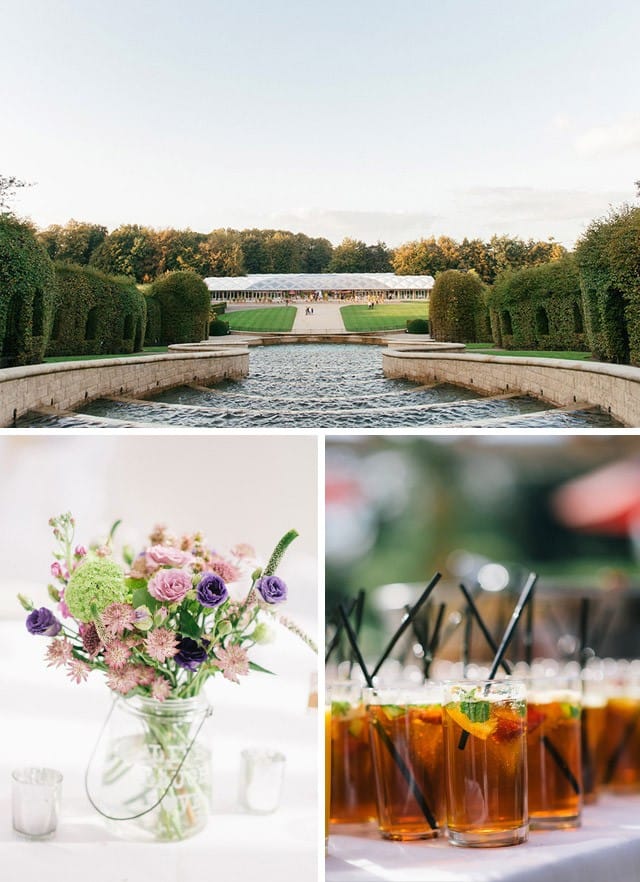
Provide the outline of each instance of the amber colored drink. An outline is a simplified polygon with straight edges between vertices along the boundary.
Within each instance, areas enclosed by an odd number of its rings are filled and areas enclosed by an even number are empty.
[[[583,801],[587,805],[595,802],[602,782],[603,763],[601,759],[604,735],[606,726],[606,701],[604,697],[600,700],[586,696],[583,700],[582,717],[582,743]]]
[[[481,684],[468,681],[446,684],[443,709],[445,760],[445,784],[447,811],[447,829],[450,842],[455,845],[481,847],[514,845],[525,841],[528,837],[525,686],[521,682],[503,680]]]
[[[324,760],[325,788],[325,849],[328,845],[330,813],[331,777],[331,709],[328,705],[325,709],[324,734],[324,747],[325,745]]]
[[[602,773],[603,785],[614,792],[625,793],[640,791],[640,698],[621,696],[609,698],[607,703],[605,732],[601,751],[602,759]]]
[[[369,742],[369,724],[367,714],[358,691],[358,697],[351,700],[343,697],[339,699],[332,693],[331,708],[331,778],[330,819],[331,823],[357,823],[368,822],[376,818],[375,794],[371,754]]]
[[[528,695],[527,711],[528,807],[531,827],[550,828],[579,826],[582,806],[581,727],[580,691],[538,691],[534,689]]]
[[[370,736],[376,786],[379,831],[384,838],[395,840],[425,839],[437,836],[445,821],[443,733],[441,704],[409,704],[400,693],[391,704],[386,690],[378,694],[373,690],[365,690],[365,697],[370,719]]]

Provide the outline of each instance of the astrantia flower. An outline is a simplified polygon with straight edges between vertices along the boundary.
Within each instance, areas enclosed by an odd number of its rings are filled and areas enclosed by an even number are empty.
[[[104,654],[104,661],[110,669],[117,671],[123,669],[131,655],[131,650],[126,644],[120,641],[115,641],[109,644]]]
[[[149,538],[152,544],[165,544],[166,542],[168,533],[166,525],[162,524],[158,524],[154,526]]]
[[[65,638],[52,640],[47,648],[46,656],[47,662],[47,666],[52,667],[64,667],[72,658],[72,644]]]
[[[231,645],[225,649],[221,647],[216,649],[215,653],[216,657],[215,663],[222,671],[225,678],[235,683],[239,683],[238,677],[247,675],[249,672],[249,659],[245,650],[241,646]]]
[[[218,575],[227,583],[232,583],[238,581],[241,576],[240,570],[233,564],[219,557],[211,561],[209,565],[210,570]]]
[[[178,642],[175,633],[165,628],[157,628],[149,633],[145,641],[145,650],[149,657],[161,663],[175,656],[178,651]]]
[[[136,620],[136,614],[134,609],[131,605],[123,603],[113,603],[103,611],[101,617],[102,623],[108,634],[114,637],[121,636],[125,630],[129,630],[134,627]]]
[[[218,607],[228,599],[228,591],[224,581],[217,573],[207,573],[202,578],[198,584],[196,590],[196,597],[203,607],[213,608]]]
[[[43,636],[54,637],[61,631],[61,623],[49,609],[43,607],[39,609],[35,609],[27,616],[26,623],[26,627],[30,634]]]
[[[174,567],[182,567],[190,564],[193,560],[193,555],[188,551],[184,551],[177,547],[158,545],[154,545],[146,550],[145,556],[147,564],[151,567],[165,566]]]
[[[196,671],[202,663],[206,661],[207,655],[204,647],[191,638],[183,637],[178,644],[178,652],[174,657],[176,663],[181,667],[191,671]]]
[[[90,666],[86,662],[73,658],[67,663],[67,674],[71,680],[78,684],[86,681],[91,670]]]
[[[164,677],[157,677],[151,685],[151,697],[161,702],[167,699],[171,692],[171,685]]]
[[[108,687],[112,690],[121,694],[125,695],[132,690],[137,687],[138,683],[136,673],[132,666],[129,666],[120,671],[110,671],[107,675],[106,680]]]
[[[240,543],[235,545],[231,551],[234,556],[240,558],[244,558],[255,559],[255,552],[254,548],[250,545],[246,543]]]
[[[285,601],[287,598],[287,587],[283,580],[276,576],[262,576],[257,582],[255,587],[262,597],[267,603],[273,604]]]
[[[176,603],[180,602],[192,587],[192,583],[190,575],[182,569],[162,569],[157,572],[148,583],[148,591],[155,599],[169,603]]]
[[[93,620],[95,615],[101,613],[110,605],[116,603],[123,603],[126,599],[127,590],[124,581],[124,574],[121,568],[112,560],[103,558],[86,560],[73,573],[66,588],[64,599],[73,617],[82,622],[88,622]]]
[[[134,666],[137,684],[141,686],[150,686],[154,681],[156,674],[155,670],[151,667],[143,664],[139,664]]]

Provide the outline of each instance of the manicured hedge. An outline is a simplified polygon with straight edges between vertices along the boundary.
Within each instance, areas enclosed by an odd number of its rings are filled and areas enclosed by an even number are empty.
[[[229,334],[229,322],[223,321],[224,320],[215,319],[210,322],[209,327],[209,336],[223,336]]]
[[[411,319],[406,322],[406,332],[412,334],[430,334],[430,329],[429,320],[425,319]]]
[[[22,365],[42,362],[52,325],[56,286],[53,266],[44,248],[38,241],[29,224],[19,221],[11,215],[3,214],[0,218],[0,366]]]
[[[503,273],[496,279],[488,298],[491,314],[491,327],[494,343],[507,349],[576,350],[588,349],[578,271],[574,260],[570,255],[563,259],[520,270]]]
[[[432,336],[438,341],[475,342],[481,340],[486,332],[487,318],[483,283],[474,272],[465,273],[455,270],[448,270],[437,275],[434,287],[431,294],[429,312]]]
[[[160,346],[162,330],[161,309],[159,302],[150,292],[145,295],[147,311],[147,319],[145,335],[145,346]]]
[[[575,248],[586,315],[586,329],[591,348],[598,358],[615,363],[628,363],[640,365],[640,209],[626,206],[607,217],[593,222]]]
[[[55,266],[58,291],[52,332],[47,351],[49,356],[128,353],[142,350],[144,339],[146,319],[146,306],[145,299],[132,280],[112,277],[92,268],[57,262]]]
[[[154,282],[151,289],[152,296],[159,303],[161,314],[161,324],[160,343],[165,346],[174,343],[199,342],[208,336],[209,316],[211,295],[207,287],[200,277],[194,273],[181,271],[168,273]]]

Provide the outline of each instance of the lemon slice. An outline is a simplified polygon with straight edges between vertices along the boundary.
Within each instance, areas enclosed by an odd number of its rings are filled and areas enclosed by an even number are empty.
[[[497,726],[497,718],[490,718],[483,722],[473,721],[462,711],[458,704],[446,705],[447,714],[465,731],[483,741],[487,740],[493,733]]]

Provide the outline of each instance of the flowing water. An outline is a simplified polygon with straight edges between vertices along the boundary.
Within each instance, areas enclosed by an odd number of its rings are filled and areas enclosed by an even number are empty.
[[[72,414],[28,414],[19,421],[19,426],[42,427],[74,427],[154,425],[196,427],[355,428],[431,427],[437,426],[563,428],[608,427],[617,425],[605,413],[589,411],[559,411],[538,400],[525,396],[502,398],[482,398],[477,392],[447,385],[428,388],[409,381],[388,379],[383,376],[381,350],[378,346],[344,344],[294,344],[251,348],[250,376],[241,380],[223,382],[210,388],[184,386],[167,390],[148,400],[97,399]]]

